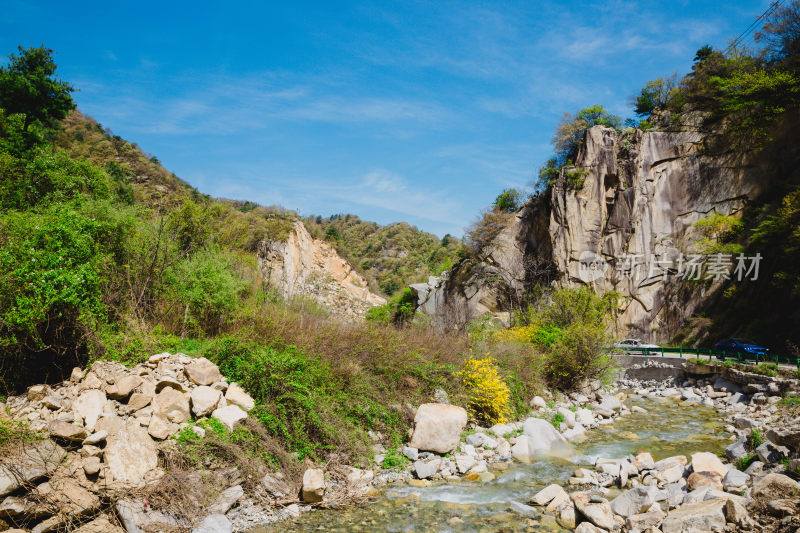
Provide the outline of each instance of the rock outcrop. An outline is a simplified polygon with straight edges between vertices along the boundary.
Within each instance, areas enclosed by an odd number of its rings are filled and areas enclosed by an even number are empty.
[[[268,283],[284,298],[289,299],[295,296],[305,296],[314,299],[333,314],[344,318],[353,319],[363,318],[367,310],[372,307],[385,304],[386,300],[370,291],[366,280],[326,242],[312,238],[301,221],[295,221],[292,229],[285,241],[263,241],[259,244],[257,257],[260,270]]]
[[[473,257],[463,261],[441,277],[411,287],[418,298],[418,309],[434,318],[439,326],[463,325],[476,316],[489,313],[502,320],[534,282],[564,286],[589,285],[599,292],[615,290],[624,297],[618,318],[618,330],[646,339],[672,337],[722,282],[701,286],[678,282],[679,259],[697,251],[695,244],[699,237],[695,222],[712,214],[739,215],[750,198],[755,198],[766,188],[772,175],[766,167],[732,153],[710,155],[711,135],[698,132],[646,132],[630,129],[620,132],[597,125],[587,131],[574,166],[563,169],[556,183],[543,194],[529,200],[515,215],[510,224]]]

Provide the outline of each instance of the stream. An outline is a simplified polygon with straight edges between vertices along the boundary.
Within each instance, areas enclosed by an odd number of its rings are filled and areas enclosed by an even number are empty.
[[[252,533],[270,533],[282,531],[371,532],[471,532],[564,531],[552,517],[543,512],[537,518],[528,518],[517,513],[511,507],[512,502],[527,503],[530,497],[542,488],[552,483],[559,483],[569,491],[566,482],[576,467],[583,466],[593,469],[586,456],[613,458],[645,451],[651,452],[656,461],[674,455],[688,455],[702,451],[721,453],[730,441],[730,435],[724,431],[722,418],[711,408],[699,406],[681,406],[674,400],[644,398],[631,394],[628,404],[645,408],[647,413],[632,413],[608,425],[589,431],[587,440],[573,444],[578,454],[572,461],[543,457],[531,464],[513,463],[505,472],[497,472],[494,480],[484,483],[466,481],[440,482],[421,488],[388,485],[374,498],[361,506],[339,510],[321,510],[304,513],[292,522],[281,522],[255,529]],[[612,488],[606,497],[611,501],[620,491]]]

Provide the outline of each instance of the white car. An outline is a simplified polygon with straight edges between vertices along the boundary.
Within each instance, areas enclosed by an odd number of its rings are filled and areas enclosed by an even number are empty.
[[[650,350],[660,349],[659,345],[646,343],[638,339],[625,339],[625,340],[618,342],[613,345],[614,348],[623,349],[629,353],[645,353],[645,349]]]

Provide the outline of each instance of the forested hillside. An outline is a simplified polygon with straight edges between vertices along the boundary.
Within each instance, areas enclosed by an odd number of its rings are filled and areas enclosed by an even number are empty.
[[[380,291],[390,297],[410,284],[427,280],[428,276],[436,275],[450,268],[463,254],[464,248],[460,240],[448,234],[440,239],[435,235],[420,231],[415,227],[403,222],[382,226],[373,222],[363,221],[357,215],[346,214],[327,217],[311,216],[303,219],[313,237],[326,240],[370,281],[372,291]]]

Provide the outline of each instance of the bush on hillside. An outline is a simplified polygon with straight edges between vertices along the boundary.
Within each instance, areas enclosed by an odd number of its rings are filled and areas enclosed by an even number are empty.
[[[233,270],[229,257],[216,250],[203,250],[181,261],[171,273],[170,283],[181,305],[181,311],[183,316],[181,332],[197,334],[216,334],[231,317],[240,302],[239,296],[245,285]]]
[[[507,422],[512,412],[510,403],[511,399],[511,391],[503,379],[495,362],[491,357],[477,359],[471,357],[465,363],[463,369],[459,372],[468,400],[468,405],[471,416],[480,424],[489,426]]]
[[[557,388],[567,390],[579,385],[586,379],[602,375],[608,367],[608,361],[603,355],[603,350],[610,341],[608,330],[613,320],[613,314],[617,306],[618,294],[611,292],[599,296],[586,286],[571,289],[559,289],[545,295],[534,305],[517,315],[515,327],[492,334],[493,341],[509,344],[528,344],[534,346],[546,363],[543,372],[550,384]]]
[[[41,361],[45,359],[56,375],[67,372],[88,354],[88,339],[103,319],[105,312],[101,292],[101,263],[105,260],[100,243],[107,229],[103,224],[62,206],[56,206],[40,213],[26,213],[12,212],[0,218],[0,296],[0,344],[7,355],[0,363],[8,386],[39,378],[49,370],[24,359],[28,357]]]

